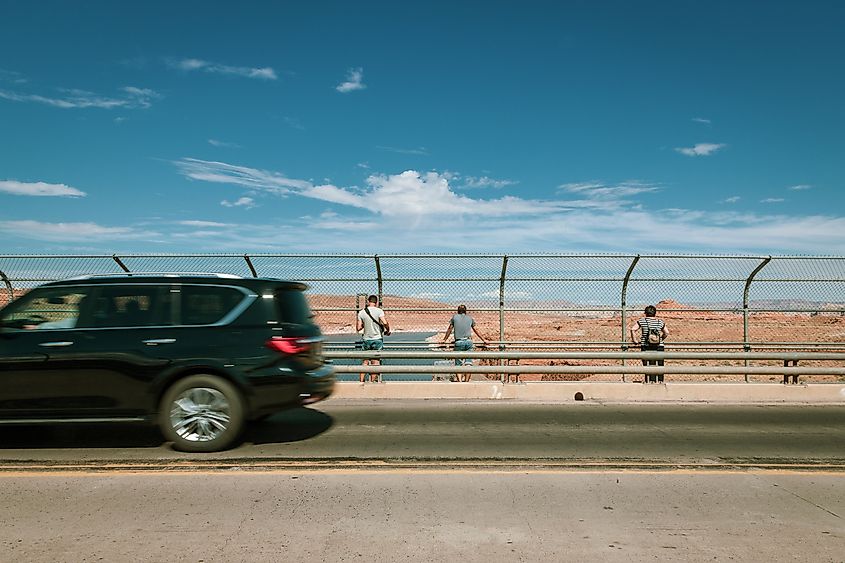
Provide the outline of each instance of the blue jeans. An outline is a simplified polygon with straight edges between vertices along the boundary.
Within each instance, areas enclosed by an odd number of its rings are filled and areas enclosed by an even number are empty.
[[[462,339],[456,339],[454,343],[454,351],[470,351],[474,349],[474,345],[472,339],[468,338]],[[455,366],[468,365],[473,365],[473,359],[455,359]]]
[[[374,350],[382,350],[384,344],[383,339],[375,339],[371,340],[363,340],[363,351]]]

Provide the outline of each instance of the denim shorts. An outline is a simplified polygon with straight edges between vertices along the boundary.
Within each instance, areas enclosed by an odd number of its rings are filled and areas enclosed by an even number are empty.
[[[364,339],[363,342],[363,351],[372,350],[382,350],[384,344],[383,339],[378,339],[368,340]]]
[[[474,345],[472,340],[468,338],[464,339],[459,339],[454,342],[454,351],[470,351],[474,349]],[[474,360],[470,359],[456,359],[455,362],[456,365],[472,365]]]

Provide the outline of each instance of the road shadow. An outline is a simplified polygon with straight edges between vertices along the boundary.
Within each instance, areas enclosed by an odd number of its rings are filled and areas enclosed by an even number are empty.
[[[155,426],[137,423],[99,423],[75,424],[0,426],[0,451],[18,449],[39,449],[156,448],[166,446],[167,442]],[[239,443],[267,444],[303,441],[323,433],[333,425],[335,419],[320,411],[302,407],[278,413],[264,420],[249,423]]]
[[[295,442],[309,439],[324,433],[333,426],[334,420],[330,415],[315,409],[302,407],[278,413],[261,421],[251,423],[243,437],[243,441],[258,445],[262,444]]]

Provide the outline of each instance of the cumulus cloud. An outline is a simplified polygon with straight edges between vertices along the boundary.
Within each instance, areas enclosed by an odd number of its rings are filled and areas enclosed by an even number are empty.
[[[813,186],[808,184],[798,184],[800,185],[795,185],[788,187],[789,190],[794,191],[802,191],[809,190],[813,188]]]
[[[634,180],[613,184],[598,181],[561,184],[556,200],[525,199],[508,195],[496,199],[471,197],[456,192],[450,184],[454,174],[408,170],[398,174],[371,174],[363,186],[344,187],[288,178],[277,172],[184,158],[180,170],[190,177],[292,197],[304,197],[332,204],[332,211],[304,217],[284,225],[247,223],[231,226],[214,237],[208,229],[203,243],[237,251],[246,248],[267,248],[271,238],[273,250],[299,251],[302,231],[308,233],[309,248],[316,252],[398,252],[417,251],[468,252],[551,252],[568,249],[584,251],[691,252],[838,252],[845,243],[845,218],[833,216],[794,216],[685,209],[641,209],[636,197],[662,190],[662,186]],[[376,228],[384,235],[369,241],[349,234]]]
[[[731,204],[740,201],[740,196],[732,196],[722,200],[722,203],[727,203]]]
[[[693,120],[691,121],[698,123],[709,125],[712,123],[710,119],[708,119],[700,117],[696,117],[691,119]]]
[[[356,68],[349,68],[345,81],[344,81],[335,87],[338,92],[345,93],[364,89],[367,87],[363,82],[363,69],[360,67]]]
[[[277,80],[277,75],[275,71],[272,67],[252,67],[234,66],[216,63],[194,58],[186,58],[182,59],[172,59],[167,61],[168,65],[172,68],[187,72],[194,71],[199,71],[207,73],[242,77],[254,79],[267,80]]]
[[[675,148],[676,151],[687,156],[708,156],[726,147],[726,144],[720,143],[700,143],[690,147],[681,147]]]
[[[0,97],[10,101],[39,103],[63,109],[83,109],[87,108],[110,109],[146,109],[151,107],[153,100],[160,98],[160,94],[151,89],[132,86],[125,86],[119,90],[123,93],[118,97],[110,97],[79,89],[59,89],[61,96],[46,96],[35,94],[23,93],[0,89]]]
[[[760,200],[760,203],[780,203],[785,201],[785,199],[783,198],[765,198]]]
[[[53,184],[42,182],[35,182],[29,183],[12,180],[0,181],[0,192],[10,193],[15,195],[36,196],[81,197],[86,196],[86,193],[73,187],[62,184]]]

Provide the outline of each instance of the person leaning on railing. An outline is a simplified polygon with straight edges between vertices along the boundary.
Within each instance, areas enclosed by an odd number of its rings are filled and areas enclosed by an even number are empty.
[[[632,343],[640,346],[641,351],[664,351],[664,341],[669,336],[669,331],[664,320],[657,317],[657,311],[655,306],[649,304],[644,311],[645,317],[639,319],[631,326],[629,330]],[[644,383],[662,383],[665,375],[661,374],[645,374]],[[641,360],[644,366],[658,365],[663,366],[665,361],[661,360]]]
[[[481,339],[483,345],[487,346],[487,340],[476,330],[475,321],[471,316],[467,314],[467,309],[465,305],[460,305],[457,309],[457,314],[453,316],[450,320],[449,326],[443,340],[445,345],[453,329],[455,334],[454,351],[470,351],[475,347],[472,338],[472,331]],[[472,374],[466,373],[457,374],[460,382],[469,382]],[[455,359],[455,365],[472,365],[472,359]]]

